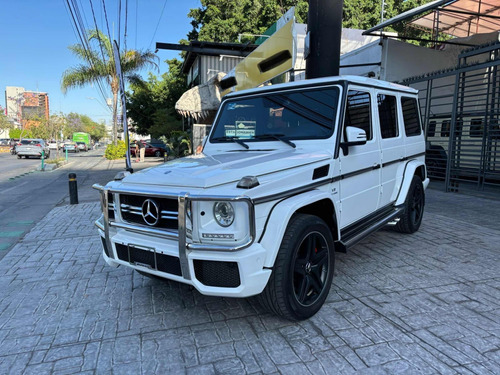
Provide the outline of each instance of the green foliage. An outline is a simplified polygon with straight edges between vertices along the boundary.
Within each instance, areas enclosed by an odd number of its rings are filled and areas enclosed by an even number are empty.
[[[56,164],[58,166],[62,165],[66,163],[66,159],[64,157],[60,157],[58,158],[49,159],[45,160],[46,165],[47,164]]]
[[[192,143],[190,138],[190,134],[188,132],[180,131],[173,131],[168,138],[164,136],[158,138],[162,141],[167,145],[170,150],[169,155],[170,156],[175,158],[190,155],[192,154]]]
[[[64,134],[65,138],[71,139],[73,132],[81,132],[88,133],[91,137],[92,140],[96,141],[100,139],[105,137],[107,134],[105,126],[103,123],[98,123],[94,121],[88,116],[75,113],[71,113],[66,116],[66,122],[64,130]]]
[[[16,128],[12,129],[10,129],[9,133],[9,137],[12,138],[16,139],[25,138],[34,138],[31,132],[29,131]]]
[[[0,130],[8,129],[12,129],[13,125],[9,121],[7,117],[3,112],[3,108],[1,106],[0,108]]]
[[[185,76],[181,72],[181,67],[182,63],[177,59],[165,60],[169,67],[168,72],[163,74],[160,78],[150,73],[147,81],[143,82],[139,85],[135,84],[131,84],[131,92],[128,92],[127,99],[127,116],[134,122],[135,132],[144,135],[150,134],[154,138],[158,138],[161,136],[168,136],[174,131],[182,128],[182,124],[181,117],[175,112],[175,103],[187,89]]]
[[[191,18],[192,31],[188,35],[189,40],[224,42],[238,42],[238,34],[261,34],[269,27],[291,7],[296,6],[295,14],[297,23],[307,23],[308,1],[301,0],[201,0],[201,6],[190,10],[187,16]],[[380,23],[382,1],[364,0],[343,0],[343,28],[368,29]],[[384,21],[408,10],[429,2],[433,0],[384,0]],[[389,27],[385,31],[396,31],[409,36],[425,37],[429,38],[430,34],[407,26],[405,23],[400,23],[393,28]]]
[[[126,154],[126,146],[124,141],[120,140],[118,140],[116,145],[112,144],[108,144],[106,148],[104,156],[109,160],[114,160],[122,158],[124,158]]]
[[[307,19],[308,4],[306,0],[241,0],[237,1],[231,0],[201,0],[201,7],[189,10],[188,17],[192,18],[191,24],[193,27],[192,31],[188,34],[188,39],[193,40],[223,42],[238,42],[238,34],[262,34],[290,8],[296,5],[296,18],[298,23],[305,23]]]

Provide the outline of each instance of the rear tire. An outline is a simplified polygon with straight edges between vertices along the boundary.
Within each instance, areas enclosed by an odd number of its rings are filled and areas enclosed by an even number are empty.
[[[155,157],[161,157],[162,155],[161,151],[156,151],[155,153]]]
[[[416,232],[420,227],[424,211],[425,201],[425,195],[423,186],[420,177],[414,175],[405,201],[405,210],[399,221],[394,228],[400,232],[410,234]]]
[[[331,286],[334,269],[334,248],[333,239],[330,229],[323,220],[316,216],[303,214],[296,214],[290,219],[277,256],[269,282],[258,298],[262,306],[274,313],[290,320],[302,320],[313,316],[323,305],[328,295]]]

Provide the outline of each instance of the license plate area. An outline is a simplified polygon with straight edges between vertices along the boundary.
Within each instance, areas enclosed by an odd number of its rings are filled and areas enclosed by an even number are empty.
[[[153,248],[140,245],[130,244],[122,244],[116,243],[115,245],[118,257],[120,260],[125,261],[133,265],[140,266],[146,268],[179,276],[182,276],[179,258],[172,256],[159,253]]]

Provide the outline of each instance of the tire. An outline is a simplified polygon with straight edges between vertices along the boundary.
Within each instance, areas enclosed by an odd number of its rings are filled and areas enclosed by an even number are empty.
[[[334,269],[335,257],[333,239],[330,229],[322,219],[312,215],[296,214],[291,218],[282,241],[269,282],[262,293],[257,297],[263,307],[276,314],[290,320],[302,320],[310,317],[317,313],[326,300],[331,286]]]
[[[17,158],[20,159],[23,157],[21,155],[17,155]]]
[[[155,153],[155,157],[161,157],[162,155],[161,151],[156,151]]]
[[[418,176],[414,175],[404,204],[405,208],[404,213],[394,228],[397,231],[410,234],[418,231],[421,224],[424,211],[425,201],[425,195],[421,179]]]

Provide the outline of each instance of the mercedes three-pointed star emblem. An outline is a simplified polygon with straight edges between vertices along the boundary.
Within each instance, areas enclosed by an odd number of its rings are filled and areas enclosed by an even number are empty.
[[[160,210],[157,203],[153,200],[149,199],[147,199],[143,202],[142,207],[142,216],[146,224],[150,226],[155,226],[158,222],[160,218]]]

